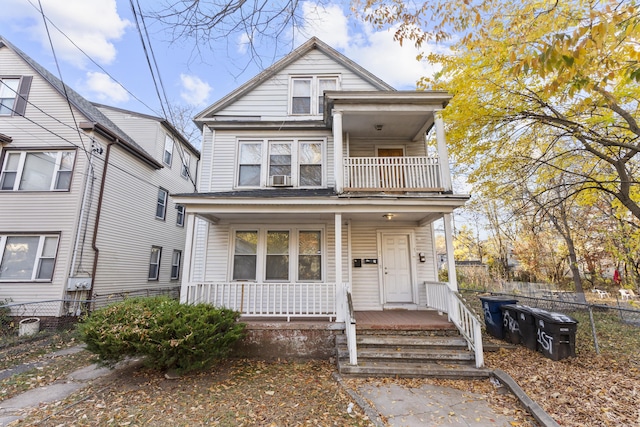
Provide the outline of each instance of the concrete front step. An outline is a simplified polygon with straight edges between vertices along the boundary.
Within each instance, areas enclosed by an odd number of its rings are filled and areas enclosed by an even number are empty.
[[[376,348],[358,348],[358,360],[374,360],[378,361],[395,360],[400,360],[425,363],[432,362],[445,361],[449,363],[470,363],[474,361],[474,355],[465,350],[413,349],[403,349],[391,350]],[[347,346],[338,346],[338,358],[348,360],[349,356]]]
[[[372,346],[377,347],[411,347],[432,348],[436,347],[441,348],[467,348],[467,344],[465,339],[459,336],[416,336],[394,335],[356,335],[356,342],[358,347]],[[340,344],[346,343],[346,335],[338,335],[335,343]]]
[[[338,368],[341,375],[357,377],[392,377],[415,378],[423,378],[427,377],[434,378],[457,379],[482,379],[490,376],[491,370],[483,368],[476,368],[471,366],[427,363],[385,362],[371,362],[365,361],[359,362],[357,366],[348,364],[348,361],[338,360]]]

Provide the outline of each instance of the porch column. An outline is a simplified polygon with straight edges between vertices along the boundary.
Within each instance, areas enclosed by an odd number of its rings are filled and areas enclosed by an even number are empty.
[[[444,124],[441,110],[436,110],[434,113],[434,122],[436,130],[436,138],[442,184],[444,191],[448,192],[452,191],[451,175],[445,135]]]
[[[180,303],[187,303],[188,291],[188,285],[191,280],[192,272],[192,252],[194,248],[195,214],[189,212],[186,216],[186,231],[185,246],[182,269],[182,276],[180,296]]]
[[[443,218],[445,235],[446,251],[447,256],[448,276],[448,285],[451,290],[457,293],[458,289],[454,256],[453,239],[452,214],[444,214]]]
[[[341,213],[335,213],[335,271],[336,293],[336,322],[345,322],[345,309],[346,305],[345,296],[345,291],[343,286],[342,269],[342,217]]]
[[[333,128],[334,150],[334,170],[335,190],[337,194],[341,194],[344,186],[343,179],[344,175],[343,166],[343,141],[342,118],[343,114],[342,111],[337,110],[333,110]]]

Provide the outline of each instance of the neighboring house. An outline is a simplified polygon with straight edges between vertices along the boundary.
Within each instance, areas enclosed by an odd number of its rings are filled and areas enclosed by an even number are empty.
[[[62,316],[77,313],[79,306],[72,302],[114,294],[131,293],[146,289],[167,289],[180,285],[185,237],[185,207],[176,205],[170,198],[171,193],[194,191],[199,152],[164,119],[90,103],[18,49],[0,36],[0,299],[11,298],[15,304],[49,300],[53,303],[19,306],[14,315]]]
[[[339,328],[349,317],[349,290],[354,311],[426,310],[429,291],[443,288],[437,281],[437,259],[434,241],[434,222],[444,218],[450,271],[454,271],[451,240],[451,212],[466,201],[469,196],[453,193],[441,112],[452,97],[444,91],[398,91],[316,38],[311,39],[274,65],[197,115],[194,120],[202,129],[202,159],[197,193],[174,195],[175,200],[186,206],[188,229],[181,297],[186,302],[209,302],[240,310],[244,316],[279,317],[285,319],[323,316]],[[455,273],[447,286],[456,292]]]

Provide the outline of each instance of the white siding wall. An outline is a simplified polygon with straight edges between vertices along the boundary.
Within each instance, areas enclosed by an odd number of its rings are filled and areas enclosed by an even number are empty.
[[[0,192],[0,233],[22,232],[42,234],[52,232],[60,233],[60,237],[53,279],[52,283],[20,283],[0,282],[0,298],[10,298],[15,302],[39,301],[62,298],[68,276],[76,233],[76,226],[79,216],[88,156],[85,151],[90,152],[91,141],[84,133],[82,139],[74,128],[59,123],[74,123],[72,114],[66,101],[43,79],[7,47],[0,48],[0,74],[4,76],[33,76],[25,117],[0,117],[0,133],[13,137],[13,142],[0,148],[0,162],[7,150],[26,148],[46,149],[71,148],[76,150],[75,163],[70,192]],[[78,111],[74,110],[75,119],[79,121],[86,120]],[[90,246],[85,251],[85,255],[90,256]]]
[[[367,140],[351,138],[349,145],[349,157],[373,157],[377,156],[377,147],[383,148],[396,147],[404,147],[405,152],[405,156],[426,156],[426,150],[425,145],[423,141],[413,142],[386,140]],[[346,157],[347,150],[345,142],[344,152]]]
[[[274,76],[217,114],[223,116],[260,116],[265,120],[270,120],[276,117],[285,117],[288,112],[288,94],[289,76],[294,75],[341,75],[341,90],[375,90],[376,88],[345,67],[335,61],[318,50],[313,50],[297,61],[282,70]]]

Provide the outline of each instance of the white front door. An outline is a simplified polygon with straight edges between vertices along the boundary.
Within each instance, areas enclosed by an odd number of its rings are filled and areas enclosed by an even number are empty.
[[[382,233],[382,266],[383,282],[385,298],[385,303],[413,303],[412,292],[410,257],[409,247],[410,243],[410,238],[409,234],[397,233],[388,234]]]

